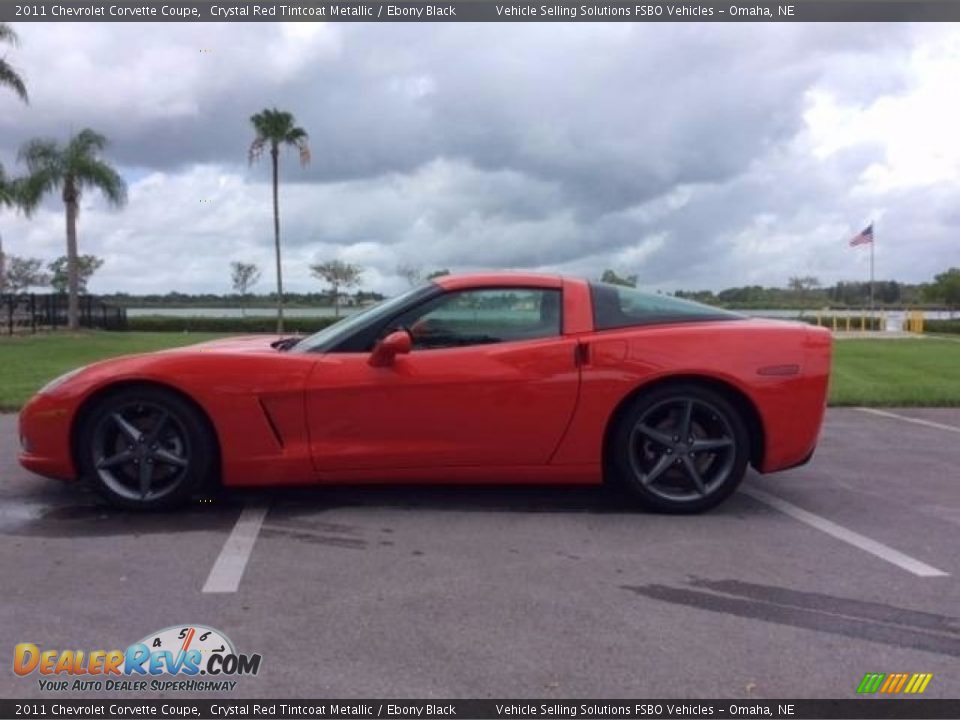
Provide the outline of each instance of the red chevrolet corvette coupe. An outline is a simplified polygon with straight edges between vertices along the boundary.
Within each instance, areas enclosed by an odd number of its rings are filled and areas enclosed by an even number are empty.
[[[702,512],[727,498],[742,480],[748,463],[763,473],[799,466],[812,456],[823,417],[832,343],[828,331],[793,323],[754,319],[711,307],[623,287],[545,275],[498,273],[443,277],[388,300],[304,338],[238,337],[178,349],[98,362],[54,379],[29,402],[20,415],[21,465],[44,476],[87,479],[110,501],[129,508],[167,507],[182,501],[211,481],[228,486],[406,482],[515,483],[617,483],[645,507],[666,512]]]

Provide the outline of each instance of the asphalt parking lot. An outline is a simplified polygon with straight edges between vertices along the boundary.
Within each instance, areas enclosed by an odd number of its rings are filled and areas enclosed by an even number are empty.
[[[261,674],[241,680],[233,697],[834,697],[851,698],[865,672],[933,672],[925,697],[958,697],[960,688],[960,410],[890,410],[887,414],[840,408],[829,412],[820,447],[810,465],[771,477],[748,476],[741,493],[710,514],[692,517],[657,516],[623,509],[615,496],[600,489],[516,488],[348,488],[227,494],[216,502],[173,514],[137,515],[113,511],[76,487],[31,476],[16,465],[16,417],[0,415],[0,557],[2,564],[0,655],[9,653],[0,680],[2,697],[43,696],[35,677],[14,677],[9,663],[15,643],[30,641],[47,648],[124,648],[152,631],[177,624],[202,623],[223,630],[241,652],[263,654]]]

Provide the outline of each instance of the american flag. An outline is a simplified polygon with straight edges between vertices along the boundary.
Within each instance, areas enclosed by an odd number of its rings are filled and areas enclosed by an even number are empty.
[[[874,239],[872,223],[857,235],[850,239],[849,244],[851,247],[860,245],[873,243]]]

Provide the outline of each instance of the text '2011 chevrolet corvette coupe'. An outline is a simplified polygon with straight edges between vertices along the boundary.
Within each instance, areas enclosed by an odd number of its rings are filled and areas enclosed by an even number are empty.
[[[823,417],[830,365],[831,337],[826,330],[794,323],[758,319],[636,289],[546,275],[496,273],[442,277],[346,318],[307,338],[243,337],[95,363],[51,381],[20,413],[21,463],[30,470],[55,478],[88,480],[110,501],[129,508],[167,507],[183,501],[212,481],[228,486],[407,482],[514,483],[617,483],[645,507],[668,512],[698,512],[716,505],[735,490],[749,465],[764,473],[803,464],[813,453]]]

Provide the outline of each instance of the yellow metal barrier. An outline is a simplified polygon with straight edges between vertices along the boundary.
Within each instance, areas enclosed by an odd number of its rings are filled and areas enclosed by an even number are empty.
[[[911,310],[913,311],[908,311],[905,329],[909,332],[916,333],[924,333],[924,313],[920,310]]]
[[[842,331],[884,331],[887,326],[887,311],[882,311],[878,314],[872,314],[861,310],[858,327],[856,311],[844,310],[844,315],[839,315],[839,311],[825,309],[816,311],[816,326],[831,328],[833,332]],[[910,311],[903,325],[903,329],[912,332],[923,332],[923,311]]]

